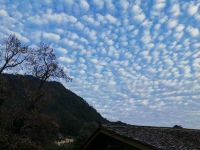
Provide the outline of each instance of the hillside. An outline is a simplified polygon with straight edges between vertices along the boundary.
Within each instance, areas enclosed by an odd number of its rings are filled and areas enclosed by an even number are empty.
[[[85,126],[93,126],[93,125],[97,126],[99,122],[106,122],[106,120],[92,107],[83,99],[71,91],[67,89],[60,83],[53,81],[51,82],[47,82],[44,88],[45,94],[44,98],[41,101],[40,105],[38,106],[41,113],[44,113],[56,120],[60,127],[60,132],[64,135],[78,136],[81,129]],[[13,75],[4,74],[3,77],[7,83],[5,85],[8,90],[10,94],[8,99],[4,103],[4,108],[11,108],[18,105],[27,105],[27,96],[38,86],[39,80],[31,76]]]

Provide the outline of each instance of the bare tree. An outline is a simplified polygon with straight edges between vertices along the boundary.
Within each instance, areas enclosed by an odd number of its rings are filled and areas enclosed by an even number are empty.
[[[50,45],[42,43],[37,47],[39,48],[34,49],[30,58],[29,57],[29,62],[32,69],[31,70],[31,74],[41,80],[40,81],[38,88],[35,93],[33,98],[31,100],[31,107],[28,109],[34,109],[35,107],[35,106],[42,97],[43,96],[43,92],[42,88],[43,88],[45,83],[50,79],[55,78],[62,78],[66,81],[71,81],[72,79],[65,73],[64,69],[60,66],[59,65],[56,59],[56,55],[54,53],[54,49],[50,47]]]
[[[16,66],[20,65],[27,59],[28,53],[28,46],[26,46],[22,45],[21,41],[14,35],[10,35],[7,39],[5,39],[1,47],[0,54],[0,64],[2,64],[2,66],[0,66],[0,74],[2,74],[4,70],[16,67]]]
[[[33,53],[30,59],[30,64],[33,69],[32,70],[31,74],[36,77],[40,79],[40,84],[38,88],[41,89],[46,81],[50,79],[51,78],[62,78],[67,81],[71,81],[72,79],[65,73],[64,69],[60,66],[59,65],[56,59],[56,57],[54,53],[54,49],[52,48],[47,44],[41,43],[38,47],[37,49],[33,50]]]

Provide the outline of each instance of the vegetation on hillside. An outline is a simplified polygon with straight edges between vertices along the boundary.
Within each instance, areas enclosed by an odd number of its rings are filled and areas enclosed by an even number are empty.
[[[57,82],[47,82],[53,78],[63,78],[67,81],[71,81],[71,78],[67,75],[62,67],[58,63],[53,50],[49,45],[42,43],[35,49],[30,48],[22,43],[15,35],[11,35],[6,39],[5,39],[1,45],[0,58],[0,149],[12,150],[19,149],[31,149],[35,150],[50,149],[78,149],[79,147],[84,141],[97,127],[99,122],[105,121],[100,115],[81,98],[70,91],[64,88],[64,86]],[[59,138],[63,138],[71,136],[75,139],[75,144],[67,145],[63,147],[58,146],[54,143]],[[10,75],[3,73],[8,70],[13,72],[21,70],[27,74],[32,74],[27,76],[17,75]]]

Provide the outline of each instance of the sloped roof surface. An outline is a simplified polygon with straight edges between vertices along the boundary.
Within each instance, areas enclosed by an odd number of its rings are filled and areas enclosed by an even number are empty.
[[[159,127],[143,126],[139,126],[123,124],[119,124],[111,123],[113,124],[108,124],[103,126],[104,129],[115,134],[117,134],[127,138],[137,140],[143,143],[145,143],[151,145],[155,147],[155,149],[168,150],[200,150],[200,130],[191,129],[187,129],[183,128],[181,129],[165,127]]]

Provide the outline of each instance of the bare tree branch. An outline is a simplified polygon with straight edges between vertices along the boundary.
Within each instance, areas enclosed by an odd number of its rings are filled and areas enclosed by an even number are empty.
[[[47,44],[42,43],[37,47],[39,48],[35,49],[30,59],[29,60],[30,64],[32,67],[33,68],[31,74],[36,77],[40,79],[41,80],[41,84],[39,87],[41,88],[45,82],[51,78],[62,78],[66,80],[67,81],[71,81],[72,79],[64,72],[63,68],[59,66],[54,53],[54,49],[53,49]]]
[[[13,68],[22,64],[28,57],[28,46],[23,46],[19,39],[14,35],[10,35],[7,39],[6,38],[1,46],[0,59],[0,64],[2,64],[2,66],[0,66],[0,74],[2,74],[6,69]]]
[[[72,80],[66,73],[62,67],[60,67],[56,59],[56,57],[54,53],[54,49],[53,49],[47,44],[41,43],[38,47],[38,48],[33,50],[32,54],[28,61],[29,61],[31,68],[32,66],[31,73],[32,75],[40,79],[40,84],[39,82],[38,88],[36,92],[36,96],[31,100],[32,102],[30,109],[34,109],[36,105],[41,98],[43,94],[42,92],[42,88],[44,87],[45,82],[52,78],[62,78],[66,81],[70,81]]]

